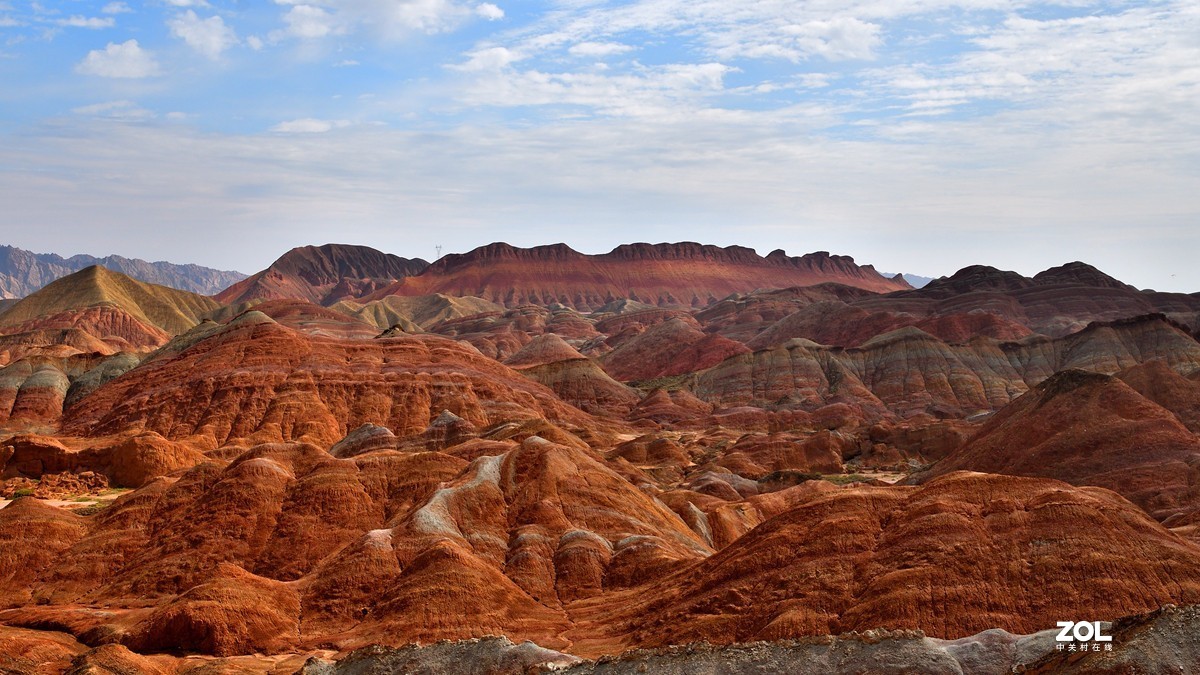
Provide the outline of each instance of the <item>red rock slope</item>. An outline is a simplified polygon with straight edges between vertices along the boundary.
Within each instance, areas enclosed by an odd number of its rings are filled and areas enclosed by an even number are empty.
[[[411,260],[384,253],[368,247],[336,244],[299,247],[287,252],[266,269],[235,284],[214,297],[225,305],[239,305],[263,300],[282,299],[302,299],[318,304],[329,305],[344,299],[359,298],[407,276],[418,273],[428,265],[425,261],[418,259]]]
[[[994,627],[1023,634],[1051,627],[1065,616],[1112,617],[1200,599],[1200,547],[1177,537],[1116,494],[1098,488],[1074,488],[1058,481],[958,472],[918,488],[828,487],[762,524],[712,557],[635,591],[574,606],[575,630],[568,632],[576,653],[585,653],[607,633],[625,645],[653,646],[706,640],[717,644],[881,628],[918,628],[935,637],[956,638]]]
[[[261,313],[250,311],[226,326],[207,323],[180,337],[138,368],[106,384],[70,408],[63,424],[63,433],[90,436],[154,431],[171,440],[199,437],[209,443],[308,440],[327,447],[364,423],[383,424],[402,435],[420,433],[442,410],[449,410],[480,428],[502,421],[543,418],[576,426],[593,423],[586,414],[562,402],[552,392],[461,343],[438,336],[403,336],[379,340],[345,339],[307,334],[282,326]]]
[[[932,467],[931,476],[963,469],[1018,475],[1051,477],[1079,485],[1097,485],[1117,491],[1160,520],[1195,510],[1200,504],[1200,439],[1183,425],[1174,414],[1146,398],[1117,377],[1076,370],[1060,372],[1000,411],[960,448]]]

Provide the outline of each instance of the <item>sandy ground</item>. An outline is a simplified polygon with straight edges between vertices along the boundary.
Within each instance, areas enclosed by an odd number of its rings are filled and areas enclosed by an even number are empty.
[[[77,497],[68,496],[66,499],[48,499],[42,500],[47,504],[63,508],[72,509],[82,508],[99,503],[113,501],[130,490],[114,490],[98,495],[81,495]],[[0,499],[0,509],[7,507],[13,500]]]

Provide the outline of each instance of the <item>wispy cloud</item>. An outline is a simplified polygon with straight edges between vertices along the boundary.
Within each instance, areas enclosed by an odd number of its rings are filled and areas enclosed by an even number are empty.
[[[155,117],[154,113],[129,100],[121,100],[92,104],[73,108],[71,112],[81,115],[123,120],[147,120]]]
[[[110,28],[115,25],[115,20],[110,17],[86,17],[78,15],[73,15],[67,18],[54,21],[57,25],[65,27],[78,27],[92,29],[99,29]]]
[[[345,120],[326,120],[310,118],[303,118],[279,123],[271,127],[271,131],[279,133],[324,133],[334,129],[347,127],[350,123]]]
[[[290,6],[282,16],[283,28],[272,33],[276,40],[287,38],[316,39],[339,35],[358,34],[372,35],[383,40],[399,40],[415,34],[431,35],[452,31],[473,19],[497,21],[506,17],[503,9],[492,3],[473,4],[456,0],[313,0],[309,2],[286,0],[279,3]]]

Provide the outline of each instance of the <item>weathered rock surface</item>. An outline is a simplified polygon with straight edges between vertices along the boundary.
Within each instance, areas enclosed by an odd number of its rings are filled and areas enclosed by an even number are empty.
[[[1200,607],[1192,606],[1183,607],[1168,606],[1143,615],[1124,617],[1113,622],[1108,634],[1113,638],[1113,650],[1089,651],[1085,653],[1055,650],[1026,669],[1026,673],[1076,675],[1115,675],[1127,673],[1190,673],[1200,671],[1200,645],[1195,638],[1200,632]]]
[[[53,672],[294,672],[309,655],[321,673],[466,668],[523,670],[550,663],[587,670],[791,669],[1004,672],[1048,655],[1044,629],[1063,619],[1109,618],[1200,599],[1200,344],[1187,322],[1200,318],[1197,297],[1137,291],[1083,264],[1068,264],[1031,278],[977,266],[913,292],[902,283],[828,254],[799,258],[687,244],[629,246],[587,257],[560,245],[524,250],[496,244],[431,266],[353,247],[301,248],[229,292],[230,304],[217,307],[93,269],[12,307],[28,313],[0,341],[0,469],[4,494],[73,499],[114,485],[136,490],[72,513],[37,498],[0,499],[0,660]],[[1191,651],[1171,648],[1191,620],[1164,619],[1139,633],[1147,652],[1187,671]],[[572,665],[574,658],[696,642],[773,642],[731,648],[679,647]],[[344,654],[373,643],[397,646],[491,635],[505,638]],[[937,461],[920,485],[891,484]]]
[[[446,671],[513,674],[541,671],[583,675],[650,673],[685,675],[696,673],[834,675],[866,672],[884,674],[935,673],[985,675],[1006,675],[1014,672],[1087,674],[1166,673],[1190,673],[1200,667],[1194,636],[1200,625],[1200,609],[1172,607],[1103,623],[1105,634],[1113,637],[1112,650],[1058,650],[1057,628],[1019,636],[996,628],[953,641],[928,637],[920,631],[879,630],[803,639],[724,646],[699,643],[656,649],[640,649],[588,662],[528,643],[517,645],[501,637],[399,649],[372,647],[358,650],[338,661],[313,658],[301,670],[302,675],[380,675],[396,673],[438,673]]]
[[[0,474],[6,478],[19,476],[38,479],[48,474],[93,472],[107,477],[112,484],[127,487],[140,487],[152,479],[194,466],[206,459],[203,454],[188,444],[171,442],[152,431],[118,439],[107,439],[97,444],[89,443],[80,447],[78,440],[68,446],[54,438],[35,435],[18,435],[0,442]]]
[[[61,416],[70,385],[69,377],[52,361],[39,358],[27,358],[0,368],[0,423],[5,423],[11,428],[21,424],[26,425],[56,422]]]

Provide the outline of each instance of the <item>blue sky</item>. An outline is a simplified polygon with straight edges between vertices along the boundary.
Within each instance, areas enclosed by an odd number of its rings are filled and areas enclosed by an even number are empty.
[[[110,253],[255,271],[292,246],[339,240],[427,258],[499,240],[523,246],[563,241],[582,251],[600,253],[622,242],[692,240],[801,253],[827,249],[888,270],[940,275],[977,262],[1028,273],[1080,258],[1138,286],[1194,292],[1200,283],[1200,9],[1195,2],[1001,2],[993,0],[683,0],[522,2],[443,0],[40,2],[0,0],[0,241],[40,251]]]

